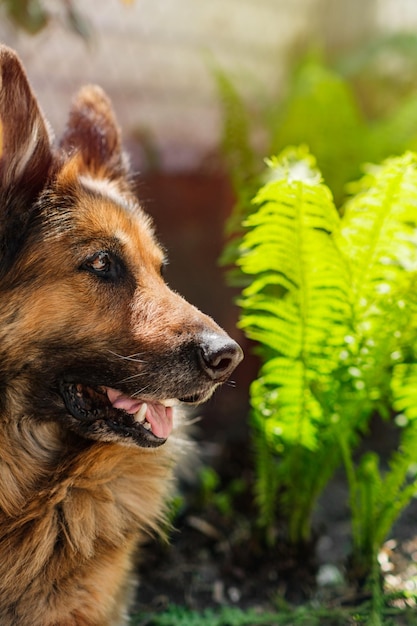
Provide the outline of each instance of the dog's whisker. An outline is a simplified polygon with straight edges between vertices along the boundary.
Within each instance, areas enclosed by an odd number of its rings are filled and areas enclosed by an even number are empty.
[[[123,360],[128,360],[139,363],[143,363],[146,362],[142,359],[138,358],[141,354],[142,353],[138,353],[130,355],[122,355],[115,352],[109,349],[110,350],[106,350],[111,354],[112,354],[118,358],[122,359]]]
[[[149,389],[150,385],[147,385],[141,388],[133,394],[133,397],[138,397],[144,393],[145,391]]]
[[[146,374],[146,372],[139,372],[132,375],[119,380],[117,384],[122,384],[136,379],[137,378]]]
[[[145,363],[146,361],[142,359],[140,359],[134,356],[126,356],[118,355],[120,359],[126,360],[138,363]]]

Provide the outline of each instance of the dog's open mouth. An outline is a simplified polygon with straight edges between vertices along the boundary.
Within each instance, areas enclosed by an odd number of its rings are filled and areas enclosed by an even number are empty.
[[[103,386],[95,388],[83,384],[62,382],[59,387],[68,412],[78,421],[77,428],[87,436],[95,438],[105,438],[105,434],[114,434],[116,438],[130,438],[138,445],[145,447],[156,447],[162,445],[172,432],[173,424],[173,411],[172,406],[178,401],[171,399],[150,402],[129,396],[118,390]]]

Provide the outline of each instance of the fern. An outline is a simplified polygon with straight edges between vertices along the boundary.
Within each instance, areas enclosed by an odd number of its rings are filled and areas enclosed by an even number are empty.
[[[309,538],[311,516],[316,500],[342,458],[345,465],[350,489],[353,542],[353,561],[359,575],[375,577],[377,552],[392,525],[417,490],[415,459],[417,455],[417,306],[416,298],[417,260],[417,156],[411,153],[386,160],[381,166],[368,167],[366,175],[350,188],[352,195],[340,220],[327,187],[323,184],[315,163],[305,148],[285,150],[280,157],[269,161],[269,182],[260,189],[254,200],[255,209],[244,223],[247,230],[240,247],[239,267],[253,281],[242,291],[240,327],[258,344],[263,362],[258,378],[251,386],[252,419],[257,457],[257,492],[261,521],[271,534],[279,504],[287,517],[290,540],[299,544]],[[400,445],[393,453],[386,470],[376,452],[367,453],[355,464],[353,452],[373,413],[377,411],[386,418],[398,411]]]
[[[239,264],[243,272],[255,278],[243,292],[240,326],[248,336],[260,344],[265,363],[251,389],[257,445],[269,445],[269,451],[260,453],[258,493],[263,523],[268,526],[274,518],[278,495],[284,490],[283,504],[290,519],[290,533],[292,541],[307,540],[310,534],[309,521],[313,503],[323,485],[317,474],[309,468],[312,453],[326,448],[323,436],[334,449],[331,433],[335,421],[330,398],[334,396],[337,383],[331,375],[348,331],[349,310],[347,266],[334,241],[334,232],[338,230],[340,221],[329,191],[323,184],[312,157],[304,149],[285,151],[280,158],[269,161],[272,180],[260,190],[253,203],[259,208],[245,222],[248,231],[241,242]],[[276,452],[283,452],[279,461],[275,459]],[[332,472],[331,462],[328,466],[330,476]]]
[[[356,493],[360,497],[353,509],[354,532],[353,536],[355,565],[365,571],[369,570],[369,564],[376,560],[379,549],[397,518],[417,493],[417,469],[416,462],[417,440],[417,363],[401,364],[394,366],[391,380],[392,404],[395,411],[401,411],[397,420],[400,425],[400,442],[397,450],[392,454],[387,472],[382,470],[380,460],[376,454],[365,454],[358,469]]]
[[[416,227],[417,221],[416,176],[417,157],[409,151],[403,157],[389,159],[380,166],[368,167],[368,173],[360,182],[350,186],[350,190],[356,194],[345,208],[340,243],[346,254],[350,257],[353,287],[357,294],[358,303],[363,298],[362,309],[369,308],[369,297],[372,301],[390,299],[393,290],[400,292],[408,287],[411,273],[417,269],[417,259],[415,250],[417,241]]]
[[[242,273],[235,270],[235,264],[238,254],[237,250],[240,238],[243,233],[241,226],[242,219],[251,211],[251,199],[255,192],[262,163],[261,159],[257,158],[251,143],[251,118],[243,100],[228,75],[218,67],[213,67],[212,71],[223,113],[223,123],[221,147],[225,158],[236,198],[232,214],[226,224],[226,234],[228,242],[224,249],[220,259],[221,264],[229,268],[228,275],[230,284],[240,286],[244,283]]]
[[[363,392],[361,398],[357,395],[353,399],[357,413],[359,404],[369,403],[369,408],[365,410],[365,416],[372,409],[377,409],[383,414],[388,414],[389,388],[392,365],[407,357],[407,343],[404,333],[413,333],[411,326],[412,312],[414,273],[417,268],[417,216],[416,157],[410,152],[402,157],[386,160],[382,166],[369,168],[366,176],[349,189],[356,194],[346,205],[337,242],[349,263],[351,279],[351,294],[354,317],[354,329],[349,346],[349,355],[346,364],[356,394]]]
[[[370,570],[370,564],[376,560],[378,549],[398,515],[411,499],[417,485],[408,484],[407,478],[417,450],[417,430],[411,418],[417,409],[417,395],[412,393],[411,385],[414,378],[403,362],[412,359],[417,329],[415,321],[415,282],[417,266],[417,156],[407,152],[403,157],[389,159],[380,166],[369,168],[365,177],[350,189],[357,193],[347,204],[338,242],[341,249],[349,259],[350,266],[355,329],[350,358],[350,369],[354,371],[356,385],[361,391],[348,407],[350,424],[363,427],[371,410],[379,410],[380,414],[389,416],[391,410],[404,410],[411,423],[400,431],[400,447],[393,455],[387,472],[383,474],[380,461],[376,455],[365,455],[359,465],[356,474],[344,448],[350,484],[354,549],[354,558],[359,568]]]
[[[416,474],[417,438],[417,156],[411,153],[384,161],[380,166],[367,166],[364,178],[348,187],[349,198],[338,217],[329,189],[323,184],[314,161],[305,149],[290,150],[270,161],[267,177],[259,176],[257,156],[250,142],[253,120],[237,89],[223,76],[219,89],[224,95],[226,153],[232,156],[233,180],[238,200],[229,231],[237,234],[223,259],[230,263],[238,257],[238,284],[246,286],[241,296],[241,327],[256,344],[263,363],[258,378],[251,386],[252,424],[261,522],[272,539],[279,505],[287,518],[291,541],[301,542],[309,537],[311,513],[318,497],[342,458],[349,483],[353,541],[353,561],[375,581],[377,551],[392,525],[417,490]],[[264,119],[272,153],[298,141],[309,144],[338,204],[345,198],[345,184],[359,173],[361,162],[377,160],[417,145],[415,126],[417,111],[412,86],[401,92],[379,93],[376,119],[367,120],[347,78],[309,57],[293,73],[285,103],[271,102]],[[367,431],[371,414],[397,420],[399,443],[387,465],[373,451],[358,458],[357,445]],[[416,38],[403,40],[414,55]],[[247,199],[263,183],[252,204]]]
[[[242,189],[247,181],[259,172],[259,164],[257,168],[255,154],[251,142],[251,122],[249,113],[245,104],[228,75],[216,65],[212,70],[223,112],[222,151],[226,158],[233,184],[238,189]]]
[[[417,107],[416,94],[412,93],[410,97],[404,99],[391,114],[371,125],[369,129],[369,134],[367,142],[370,148],[368,157],[376,162],[390,154],[401,154],[405,148],[415,151],[417,148]]]

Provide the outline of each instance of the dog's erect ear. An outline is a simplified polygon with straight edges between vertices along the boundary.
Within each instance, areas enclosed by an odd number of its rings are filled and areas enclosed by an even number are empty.
[[[11,200],[15,210],[27,210],[27,203],[34,198],[44,185],[52,159],[51,153],[50,140],[46,123],[41,113],[34,95],[31,90],[24,70],[16,54],[10,49],[0,44],[0,193],[4,200],[0,209],[0,214],[9,208],[6,206]]]
[[[100,177],[108,177],[112,179],[123,178],[126,172],[125,161],[121,145],[121,134],[109,99],[100,87],[93,85],[82,87],[73,102],[66,131],[61,141],[61,147],[70,155],[78,153],[81,157],[83,166],[87,172]]]
[[[0,278],[7,273],[25,238],[26,227],[33,211],[33,203],[45,185],[52,162],[51,144],[46,122],[41,113],[34,95],[31,90],[24,70],[16,54],[7,47],[0,45]]]

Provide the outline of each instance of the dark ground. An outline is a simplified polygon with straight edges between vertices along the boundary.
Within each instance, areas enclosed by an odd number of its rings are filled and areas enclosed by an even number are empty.
[[[282,601],[297,605],[312,601],[332,607],[359,606],[367,597],[365,592],[347,581],[345,567],[350,549],[349,511],[347,505],[347,488],[341,475],[333,480],[321,498],[314,522],[316,536],[314,542],[296,552],[282,539],[272,548],[265,545],[256,527],[256,510],[253,504],[251,494],[246,491],[234,497],[231,513],[220,513],[215,503],[203,502],[197,490],[186,495],[184,508],[177,519],[168,544],[152,540],[145,546],[139,571],[141,580],[135,610],[146,613],[163,610],[173,604],[197,610],[230,605],[245,609],[256,608],[264,612],[275,610]],[[395,526],[380,555],[381,568],[384,572],[387,590],[417,592],[417,502],[413,502]],[[251,485],[252,479],[248,458],[242,453],[244,443],[234,446],[210,443],[211,450],[217,450],[219,456],[211,460],[226,490],[237,475]],[[407,605],[415,605],[411,599]]]
[[[229,514],[220,513],[215,504],[206,503],[202,508],[198,507],[199,495],[193,497],[197,504],[188,506],[175,522],[175,529],[168,545],[158,542],[151,542],[146,546],[139,569],[141,580],[138,596],[138,610],[149,611],[164,608],[171,604],[185,605],[191,609],[201,609],[229,604],[242,608],[257,607],[272,609],[274,595],[280,592],[290,597],[294,593],[294,600],[305,598],[314,583],[314,573],[310,556],[305,554],[304,565],[294,570],[295,557],[279,544],[272,550],[263,545],[256,527],[256,516],[249,493],[242,493],[230,503],[234,510]],[[296,573],[298,580],[297,584],[292,576]],[[248,468],[242,467],[243,474]]]

